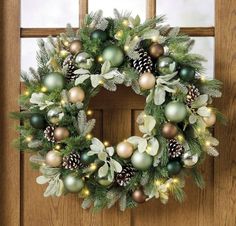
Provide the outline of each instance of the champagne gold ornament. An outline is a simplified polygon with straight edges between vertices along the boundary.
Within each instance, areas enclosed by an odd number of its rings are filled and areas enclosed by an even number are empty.
[[[68,97],[70,102],[73,103],[78,103],[83,101],[85,97],[85,93],[84,93],[83,89],[82,89],[79,87],[74,87],[70,89],[68,93]]]
[[[157,58],[164,54],[164,50],[163,46],[157,43],[153,43],[149,48],[149,53],[152,58]]]
[[[60,141],[65,139],[65,138],[69,137],[69,132],[67,128],[63,127],[57,127],[54,131],[54,137],[56,141]]]
[[[128,159],[127,158],[131,157],[131,156],[133,152],[133,148],[132,144],[128,143],[130,142],[125,141],[124,142],[120,142],[117,146],[116,151],[118,156],[124,159]]]
[[[162,128],[162,133],[163,137],[168,138],[166,139],[171,139],[175,137],[177,135],[178,131],[177,127],[173,124],[171,123],[165,123]]]
[[[209,127],[213,126],[216,122],[216,117],[215,113],[211,111],[210,114],[210,116],[208,117],[203,117],[203,119],[207,127]]]
[[[148,89],[152,89],[155,85],[155,81],[156,81],[155,77],[152,73],[148,72],[146,72],[142,74],[139,79],[139,84],[142,89],[146,90]]]
[[[81,41],[77,40],[73,40],[75,41],[72,41],[70,45],[69,50],[71,54],[75,55],[80,52],[81,52],[82,46],[82,45]]]
[[[132,197],[134,201],[141,204],[142,203],[144,203],[147,197],[144,193],[143,189],[140,188],[136,190],[132,193]]]
[[[60,152],[55,150],[53,150],[49,151],[46,155],[46,164],[51,167],[59,167],[61,165],[62,161],[62,157]]]

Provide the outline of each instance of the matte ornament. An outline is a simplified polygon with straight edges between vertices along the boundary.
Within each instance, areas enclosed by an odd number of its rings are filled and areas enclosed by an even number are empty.
[[[165,123],[162,128],[162,133],[163,137],[165,137],[167,139],[171,139],[175,137],[177,135],[178,131],[177,127],[173,124],[171,123]]]
[[[132,144],[128,143],[130,142],[125,141],[124,142],[120,142],[117,146],[116,151],[118,156],[124,159],[128,159],[127,158],[131,157],[131,156],[133,153],[133,148]]]
[[[132,199],[136,202],[140,204],[145,202],[145,201],[147,197],[144,193],[143,189],[139,189],[135,190],[132,194]]]
[[[180,172],[182,167],[180,163],[177,161],[171,161],[173,162],[169,162],[167,165],[167,169],[169,176],[176,175]]]
[[[56,125],[60,122],[61,118],[61,114],[63,114],[62,112],[62,108],[58,107],[57,107],[50,109],[47,113],[47,118],[49,122],[55,125]]]
[[[108,180],[107,176],[103,177],[99,177],[97,174],[96,178],[98,183],[103,186],[107,187],[111,185],[113,182],[113,181]]]
[[[135,151],[132,156],[131,158],[131,162],[133,166],[139,170],[145,170],[149,169],[152,165],[153,161],[153,158],[145,152],[142,153],[138,151]]]
[[[74,87],[70,89],[68,93],[68,97],[70,102],[75,104],[83,101],[85,97],[85,93],[84,93],[83,89],[82,89],[79,87]]]
[[[157,68],[160,73],[164,75],[171,74],[175,72],[176,70],[177,65],[175,61],[171,58],[169,57],[163,56],[159,58],[157,64]]]
[[[189,82],[193,80],[194,80],[195,76],[195,71],[192,67],[186,66],[184,67],[182,67],[179,73],[180,78],[184,81]]]
[[[80,156],[80,161],[85,164],[89,164],[94,162],[96,158],[96,156],[94,155],[89,155],[88,156],[87,151],[85,151],[81,153]]]
[[[54,137],[57,142],[61,141],[68,137],[69,137],[69,132],[67,128],[63,127],[57,127],[54,131]]]
[[[153,43],[149,48],[149,53],[152,58],[157,58],[164,54],[164,50],[163,46],[157,43]]]
[[[103,54],[102,55],[104,60],[110,61],[110,62],[113,67],[117,67],[121,65],[123,62],[124,58],[124,54],[122,50],[118,47],[114,45],[111,45],[107,47],[103,50]]]
[[[142,74],[139,79],[139,84],[141,88],[145,90],[152,89],[155,85],[156,80],[154,75],[153,74],[149,72],[146,72]]]
[[[180,122],[184,120],[187,114],[187,110],[185,104],[181,102],[176,101],[172,101],[167,104],[165,108],[165,115],[168,120],[172,122],[176,122],[176,123]]]
[[[206,125],[206,127],[210,127],[214,125],[216,122],[216,116],[214,112],[210,112],[210,116],[208,117],[203,117],[203,119]]]
[[[193,154],[189,151],[187,152],[185,152],[182,156],[182,158],[181,158],[184,165],[184,167],[189,168],[193,167],[194,166],[195,166],[198,161],[199,158],[197,154],[191,155]]]
[[[46,155],[45,160],[47,161],[45,161],[48,166],[53,167],[59,167],[61,165],[62,161],[62,157],[60,152],[55,150],[53,150],[49,151]]]
[[[98,29],[96,30],[91,33],[91,38],[94,40],[100,40],[102,42],[106,41],[108,37],[107,33],[105,31]]]
[[[51,73],[45,76],[43,80],[43,84],[46,88],[48,91],[52,91],[56,89],[60,89],[59,90],[63,89],[65,82],[64,76],[61,74],[56,72],[52,72],[54,73]]]
[[[70,53],[74,55],[79,54],[77,53],[81,52],[82,48],[82,44],[80,40],[75,40],[71,42],[69,49]]]
[[[68,191],[73,193],[81,191],[84,186],[84,181],[75,174],[71,173],[73,174],[69,174],[65,176],[63,180],[65,187]]]
[[[30,125],[36,129],[44,129],[46,127],[46,123],[45,118],[42,114],[36,113],[34,114],[30,117]]]

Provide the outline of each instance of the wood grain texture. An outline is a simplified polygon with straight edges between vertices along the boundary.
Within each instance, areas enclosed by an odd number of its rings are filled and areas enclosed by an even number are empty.
[[[0,64],[1,80],[0,87],[1,91],[0,102],[1,111],[0,118],[0,130],[1,134],[0,141],[1,142],[0,167],[1,172],[0,177],[1,184],[0,189],[0,221],[0,225],[9,226],[15,226],[20,225],[20,156],[18,151],[13,148],[12,142],[18,135],[15,128],[15,126],[19,123],[14,120],[10,119],[10,112],[19,111],[17,98],[19,94],[19,80],[20,58],[20,32],[19,28],[20,14],[20,8],[19,1],[11,0],[6,1],[0,1],[0,15],[1,13],[0,22],[0,40],[1,44],[0,49],[1,53]]]
[[[235,131],[236,125],[236,53],[236,3],[234,0],[225,1],[221,0],[216,0],[216,36],[215,41],[216,51],[215,49],[216,57],[216,78],[220,79],[223,83],[223,98],[217,101],[218,108],[224,113],[228,120],[227,127],[218,125],[217,124],[215,132],[216,137],[220,139],[220,144],[219,149],[220,153],[219,157],[215,161],[215,174],[214,189],[215,199],[214,201],[215,205],[214,226],[236,226],[236,150],[236,135]]]
[[[85,16],[88,12],[88,0],[79,0],[79,23],[81,27],[83,24],[84,18]]]
[[[156,15],[156,0],[146,0],[146,18],[154,18]]]

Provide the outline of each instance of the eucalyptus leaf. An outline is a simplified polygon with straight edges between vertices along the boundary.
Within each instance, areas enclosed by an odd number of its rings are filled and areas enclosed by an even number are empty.
[[[209,95],[203,94],[199,96],[192,102],[191,107],[194,108],[198,108],[206,105],[208,100],[208,96]]]
[[[80,76],[75,80],[75,85],[77,85],[81,84],[91,76],[89,74],[85,74]]]
[[[98,176],[100,177],[104,177],[108,174],[108,170],[109,168],[107,163],[104,163],[103,166],[100,167],[98,171]]]
[[[210,112],[208,108],[204,106],[199,108],[198,108],[197,112],[200,116],[205,117],[209,117],[210,116]]]
[[[157,105],[162,105],[165,101],[166,92],[165,91],[161,86],[157,86],[157,87],[154,92],[154,103]]]

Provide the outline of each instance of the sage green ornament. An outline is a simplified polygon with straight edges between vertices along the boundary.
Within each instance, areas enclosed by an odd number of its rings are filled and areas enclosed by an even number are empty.
[[[44,129],[46,125],[46,121],[44,115],[43,115],[39,113],[35,113],[31,115],[30,120],[30,125],[36,129]]]
[[[106,41],[108,37],[107,32],[99,29],[96,30],[91,33],[91,38],[94,40],[100,40],[102,42]]]
[[[149,169],[152,165],[153,161],[153,159],[150,155],[145,152],[142,153],[138,151],[135,151],[132,156],[131,158],[131,162],[133,166],[139,170],[145,170]]]
[[[83,151],[80,155],[80,161],[85,164],[89,164],[94,162],[96,158],[96,156],[94,155],[89,155],[87,154],[89,150],[85,151]]]
[[[167,164],[167,169],[169,176],[177,175],[181,170],[182,168],[181,164],[177,161],[172,161]]]
[[[180,78],[184,81],[189,82],[193,80],[194,80],[195,76],[195,71],[192,67],[188,66],[184,66],[186,67],[182,67],[179,72],[179,74]]]
[[[96,175],[96,179],[99,184],[106,187],[111,185],[113,182],[113,181],[108,180],[108,176],[103,177],[99,177],[99,175]]]
[[[50,123],[55,125],[59,124],[59,123],[61,120],[64,114],[62,108],[60,107],[56,107],[51,109],[47,112],[47,118]]]
[[[91,68],[94,64],[94,59],[90,57],[91,56],[87,53],[85,52],[81,52],[83,53],[79,53],[76,57],[75,60],[75,64],[76,64],[78,68],[88,69],[92,69]]]
[[[70,192],[79,192],[84,186],[84,181],[75,174],[73,173],[71,174],[69,174],[65,176],[63,180],[65,188]]]
[[[163,75],[171,74],[175,72],[176,70],[177,64],[171,57],[163,56],[158,58],[157,66],[157,70]]]
[[[117,67],[121,65],[123,62],[124,58],[124,54],[121,48],[118,47],[114,45],[111,45],[107,47],[103,50],[103,52],[102,56],[104,61],[110,61],[110,62],[113,67]]]
[[[180,122],[184,120],[187,114],[187,110],[185,104],[181,102],[176,101],[172,101],[168,103],[165,108],[165,115],[168,120],[172,122],[176,122],[176,123]]]
[[[60,89],[59,90],[63,89],[65,83],[64,76],[61,74],[56,72],[52,72],[54,73],[51,73],[45,76],[43,80],[43,85],[48,89],[46,90],[52,91],[56,89]]]

